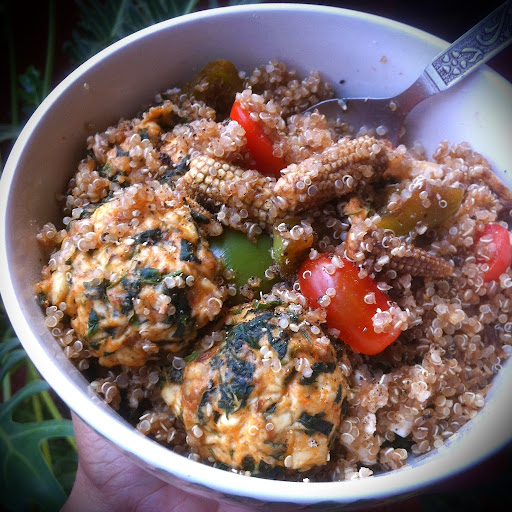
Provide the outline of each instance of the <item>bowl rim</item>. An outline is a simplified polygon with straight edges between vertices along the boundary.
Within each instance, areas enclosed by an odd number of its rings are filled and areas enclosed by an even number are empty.
[[[428,465],[401,468],[398,473],[394,471],[358,480],[333,482],[290,482],[252,478],[214,468],[178,455],[144,436],[121,418],[113,418],[102,411],[103,405],[70,383],[70,378],[59,370],[59,365],[44,350],[26,321],[17,299],[11,276],[8,271],[0,280],[0,289],[8,315],[21,342],[33,362],[40,370],[44,378],[72,410],[100,435],[109,440],[108,432],[116,431],[120,434],[116,442],[117,447],[139,464],[164,478],[167,473],[187,481],[201,488],[208,488],[227,495],[253,498],[264,501],[279,502],[298,501],[304,504],[320,503],[332,500],[339,503],[362,499],[366,501],[387,498],[403,494],[414,493],[425,487],[425,482],[432,485],[463,471],[472,465],[490,456],[506,443],[496,441],[493,450],[454,466],[443,460],[443,464],[438,465],[436,474],[432,474],[432,468]],[[441,47],[445,47],[449,44],[440,38],[404,23],[372,14],[344,8],[309,4],[275,3],[271,4],[252,4],[216,8],[192,13],[158,23],[128,36],[101,51],[69,74],[45,99],[26,124],[13,147],[1,177],[0,200],[0,268],[9,269],[9,262],[6,245],[6,230],[8,194],[25,145],[45,113],[68,87],[99,62],[119,49],[151,34],[185,24],[224,15],[228,13],[246,13],[294,11],[322,13],[351,18],[367,20],[374,24],[385,25],[402,32],[407,32],[418,38],[432,42]]]

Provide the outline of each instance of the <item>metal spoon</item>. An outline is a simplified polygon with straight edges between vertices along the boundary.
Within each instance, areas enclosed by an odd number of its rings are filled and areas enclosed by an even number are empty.
[[[404,121],[409,112],[418,104],[427,98],[453,86],[502,50],[512,42],[512,0],[508,0],[435,57],[427,66],[421,75],[408,89],[394,97],[382,98],[366,98],[335,99],[327,100],[310,107],[307,111],[317,110],[329,119],[336,119],[349,126],[354,135],[370,129],[379,137],[387,138],[396,145],[401,135]]]

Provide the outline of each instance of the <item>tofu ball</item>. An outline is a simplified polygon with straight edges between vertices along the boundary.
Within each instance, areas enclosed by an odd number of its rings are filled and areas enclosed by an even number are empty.
[[[101,365],[109,367],[116,365],[140,366],[161,350],[175,352],[183,348],[196,336],[199,329],[215,318],[220,311],[224,300],[223,292],[215,283],[218,266],[205,239],[202,227],[211,221],[192,201],[177,196],[166,186],[154,183],[150,185],[132,185],[110,200],[96,208],[89,218],[73,221],[59,251],[53,255],[47,270],[47,278],[38,285],[38,291],[44,295],[47,305],[64,305],[72,328]]]
[[[181,419],[187,432],[187,443],[202,456],[233,468],[264,476],[275,475],[285,469],[303,471],[326,464],[329,459],[329,447],[340,423],[342,405],[347,389],[345,378],[338,364],[335,349],[317,325],[312,326],[284,306],[256,302],[231,309],[225,321],[222,340],[185,365],[181,382],[171,380],[162,388],[162,396],[175,415]]]

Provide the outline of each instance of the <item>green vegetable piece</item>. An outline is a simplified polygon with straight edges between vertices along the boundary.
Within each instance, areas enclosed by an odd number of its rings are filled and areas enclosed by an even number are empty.
[[[217,116],[217,121],[228,117],[237,92],[243,91],[243,81],[239,76],[236,66],[230,61],[223,59],[219,59],[209,63],[194,77],[185,85],[184,92],[194,95],[196,99],[204,101],[206,104],[215,109]]]
[[[313,231],[307,233],[301,225],[299,219],[289,218],[274,226],[273,233],[273,258],[279,269],[280,274],[284,278],[291,276],[295,272],[296,272],[307,253],[312,246],[314,240]],[[283,224],[286,225],[286,229],[282,230]]]
[[[398,236],[406,235],[413,230],[418,223],[426,225],[428,229],[436,228],[457,211],[462,201],[463,195],[463,190],[458,188],[450,188],[437,186],[426,184],[423,188],[415,190],[409,198],[405,200],[394,210],[383,215],[378,226],[380,228],[392,230]],[[427,193],[425,199],[423,196],[423,192]]]
[[[270,280],[265,277],[265,271],[271,267],[273,263],[271,253],[272,241],[269,235],[265,234],[260,235],[256,243],[251,242],[244,233],[233,230],[225,229],[222,235],[209,239],[210,248],[214,256],[219,261],[223,261],[224,269],[230,269],[234,271],[234,276],[231,281],[236,285],[237,289],[247,284],[250,279],[255,277],[260,279],[260,285],[252,289],[265,293],[270,291],[275,280]],[[240,294],[235,297],[235,301],[239,301],[243,299]]]

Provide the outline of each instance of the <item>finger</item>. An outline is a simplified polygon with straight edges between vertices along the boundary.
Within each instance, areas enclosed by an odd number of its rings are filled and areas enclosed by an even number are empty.
[[[104,510],[124,512],[184,512],[242,512],[251,510],[237,505],[220,504],[211,499],[194,495],[161,480],[147,472],[135,464],[111,443],[100,436],[77,416],[72,414],[76,441],[79,453],[79,463],[81,476],[79,485],[87,487],[87,492],[80,492],[80,489],[73,489],[75,499],[80,501],[76,506],[78,510],[87,510],[93,495],[105,506]]]

